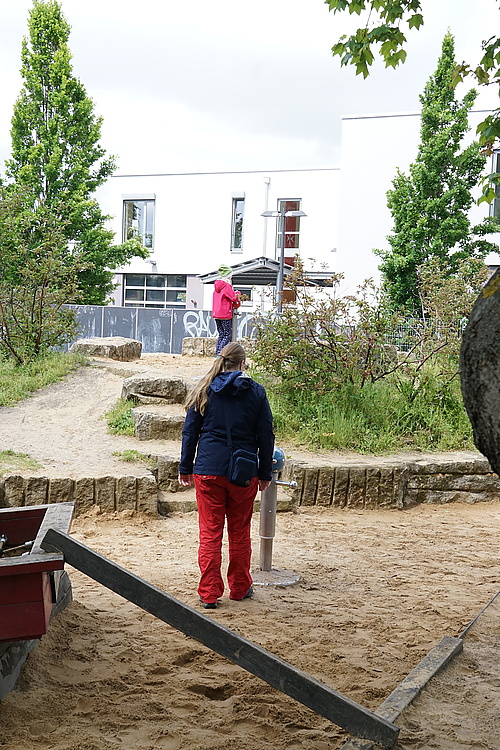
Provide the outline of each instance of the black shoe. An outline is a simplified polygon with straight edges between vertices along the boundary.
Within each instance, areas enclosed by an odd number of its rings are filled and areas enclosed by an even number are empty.
[[[203,608],[206,609],[216,609],[218,605],[218,602],[204,602],[200,596],[200,601],[203,605]]]
[[[250,586],[250,587],[246,594],[240,599],[234,600],[237,601],[242,601],[245,599],[251,598],[252,597],[254,592],[253,587],[254,586]]]

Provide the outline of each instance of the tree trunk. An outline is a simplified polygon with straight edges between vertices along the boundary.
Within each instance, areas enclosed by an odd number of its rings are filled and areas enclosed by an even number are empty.
[[[500,475],[500,269],[498,269],[483,288],[475,304],[463,335],[460,356],[461,386],[465,406],[473,428],[474,442],[479,451],[487,457],[493,470]]]

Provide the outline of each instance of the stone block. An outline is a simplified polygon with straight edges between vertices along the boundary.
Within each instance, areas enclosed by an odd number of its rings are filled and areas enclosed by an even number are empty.
[[[21,507],[24,505],[25,495],[25,481],[24,477],[17,475],[10,475],[4,478],[4,503],[5,507]]]
[[[300,505],[305,506],[312,506],[316,504],[316,498],[318,479],[318,468],[306,468],[304,471],[304,475]]]
[[[73,501],[75,504],[75,512],[77,515],[85,512],[95,505],[95,497],[94,478],[83,477],[75,480],[73,490]]]
[[[349,469],[346,467],[335,467],[335,477],[332,501],[332,506],[343,508],[347,505],[347,493],[349,478]]]
[[[366,477],[366,473],[365,468],[357,467],[349,467],[349,481],[347,493],[347,507],[351,508],[356,507],[360,508],[364,507],[365,501]]]
[[[6,507],[5,504],[5,483],[3,479],[0,479],[0,508]]]
[[[73,496],[73,480],[69,478],[55,478],[49,480],[48,495],[48,502],[53,503],[72,502]]]
[[[178,479],[178,474],[179,460],[165,455],[157,457],[157,465],[156,478],[159,489],[174,493],[177,492],[184,492],[190,489],[179,484]]]
[[[454,491],[477,492],[500,494],[500,478],[495,474],[464,474],[439,473],[435,474],[418,474],[410,477],[408,483],[408,487],[412,489],[426,489],[438,491]]]
[[[316,497],[316,504],[323,506],[330,506],[332,502],[332,497],[334,481],[335,471],[334,467],[323,467],[319,469],[318,476],[318,481]]]
[[[142,350],[142,342],[123,337],[93,337],[95,338],[80,339],[73,343],[69,350],[71,352],[80,352],[87,356],[99,357],[103,357],[121,361],[131,361],[140,359]]]
[[[444,461],[440,462],[430,461],[421,461],[411,465],[412,470],[412,474],[437,474],[441,473],[452,474],[483,474],[492,473],[491,467],[487,459],[483,457],[478,457],[466,460],[456,461]]]
[[[49,481],[47,477],[27,477],[25,485],[25,505],[45,505],[48,501],[48,495]]]
[[[137,478],[137,510],[146,514],[156,516],[158,513],[158,487],[153,476],[145,476]]]
[[[143,407],[137,407],[132,410],[132,417],[134,422],[135,436],[140,440],[151,440],[156,439],[177,440],[181,440],[185,416],[181,415],[167,413],[161,408],[157,411],[152,411],[153,407],[147,409]]]
[[[404,499],[406,494],[410,471],[408,466],[402,466],[393,468],[394,489],[393,500],[393,506],[400,509],[404,507]]]
[[[123,383],[121,397],[123,400],[131,398],[142,403],[180,404],[184,402],[188,390],[185,381],[177,377],[166,377],[142,375],[136,375],[125,379]]]
[[[217,338],[207,337],[203,339],[203,355],[211,358],[215,358],[216,354],[216,350]]]
[[[103,513],[110,512],[114,512],[116,509],[116,501],[115,497],[116,481],[115,477],[111,476],[103,476],[95,478],[95,501]]]
[[[117,511],[130,510],[137,510],[137,480],[135,476],[123,476],[116,479],[115,492],[116,492],[115,499]]]
[[[392,507],[394,503],[394,471],[392,467],[380,467],[379,491],[378,494],[378,503],[380,507]]]
[[[365,504],[365,508],[372,508],[370,509],[378,508],[379,504],[379,496],[380,470],[375,467],[367,467],[366,472]]]
[[[204,337],[188,337],[183,339],[182,344],[182,356],[204,356]]]

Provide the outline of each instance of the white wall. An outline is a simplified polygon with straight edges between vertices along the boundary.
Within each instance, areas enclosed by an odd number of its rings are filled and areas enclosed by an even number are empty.
[[[391,187],[398,168],[405,173],[416,157],[420,138],[420,117],[418,113],[395,114],[346,117],[342,119],[342,135],[337,263],[337,271],[345,274],[344,290],[350,294],[367,278],[381,279],[378,269],[381,259],[373,253],[373,249],[388,249],[387,236],[392,228],[392,218],[387,207],[386,193]],[[488,205],[472,206],[470,214],[472,222],[478,222],[488,215]],[[484,114],[472,113],[470,119],[473,134],[478,122],[484,118]],[[489,236],[490,241],[500,242],[499,234]],[[498,262],[493,255],[487,262]]]
[[[263,256],[275,259],[276,219],[262,218],[263,210],[276,210],[278,199],[301,199],[301,208],[308,215],[300,221],[300,254],[307,268],[320,270],[321,263],[333,271],[336,254],[331,252],[337,243],[338,169],[317,170],[130,176],[113,176],[99,191],[97,197],[104,211],[112,216],[110,227],[115,233],[115,241],[120,242],[122,235],[122,198],[155,194],[155,231],[154,254],[157,264],[153,269],[146,260],[135,258],[126,268],[114,269],[118,272],[198,275],[215,271],[221,263],[232,265]],[[245,195],[245,207],[242,251],[231,252],[232,196]],[[115,295],[115,305],[120,296]]]

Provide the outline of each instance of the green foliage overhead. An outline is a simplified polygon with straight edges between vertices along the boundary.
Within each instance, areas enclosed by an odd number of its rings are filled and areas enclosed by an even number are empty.
[[[24,190],[33,211],[50,211],[60,226],[66,242],[76,246],[81,256],[82,267],[78,275],[78,288],[70,302],[103,304],[113,287],[111,271],[135,255],[148,255],[137,241],[113,247],[113,234],[104,227],[106,220],[92,194],[112,173],[115,167],[114,158],[106,155],[99,143],[102,119],[95,116],[93,103],[80,82],[73,74],[68,43],[70,28],[62,13],[60,4],[55,0],[34,0],[28,23],[29,35],[22,42],[22,66],[23,88],[15,105],[11,129],[12,155],[6,164],[8,178]]]
[[[365,22],[351,36],[343,35],[332,48],[333,55],[339,55],[342,66],[354,65],[357,73],[366,78],[369,74],[369,69],[377,54],[384,60],[386,67],[395,67],[405,62],[407,55],[405,48],[407,40],[406,33],[412,29],[420,29],[424,22],[421,0],[323,0],[333,13],[347,12],[362,17]],[[500,37],[495,35],[482,43],[481,58],[478,65],[463,64],[455,66],[452,83],[454,87],[467,76],[472,75],[480,86],[496,86],[500,91]],[[479,123],[477,130],[481,146],[491,153],[494,142],[500,138],[500,107]],[[470,13],[477,12],[475,4],[470,3]],[[489,187],[486,183],[485,194]]]
[[[486,161],[476,141],[465,148],[461,146],[464,136],[468,130],[468,114],[476,98],[475,91],[468,92],[461,101],[457,100],[451,83],[455,66],[453,37],[448,33],[443,40],[442,53],[436,70],[427,83],[420,99],[422,105],[420,134],[421,138],[417,156],[407,175],[398,170],[388,194],[388,204],[393,220],[393,229],[388,238],[390,250],[376,252],[383,258],[380,267],[386,288],[394,307],[410,315],[423,315],[419,276],[422,265],[436,258],[444,276],[452,276],[458,269],[460,263],[467,258],[483,258],[489,252],[498,251],[498,247],[483,238],[488,234],[499,230],[497,224],[489,217],[473,227],[469,219],[469,211],[474,201],[471,191],[478,183]]]

